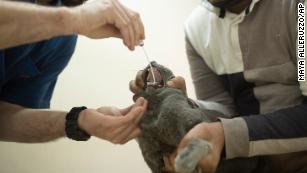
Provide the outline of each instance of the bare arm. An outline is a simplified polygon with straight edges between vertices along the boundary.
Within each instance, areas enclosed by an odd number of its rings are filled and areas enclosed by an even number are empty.
[[[91,38],[96,38],[118,37],[123,39],[125,45],[132,50],[140,41],[144,39],[144,28],[138,13],[135,12],[125,7],[116,0],[96,0],[86,4],[71,8],[65,7],[47,7],[33,4],[18,2],[4,1],[0,0],[0,49],[8,48],[22,44],[38,41],[61,35],[78,34],[84,35]]]
[[[37,142],[43,142],[50,141],[56,139],[65,135],[65,120],[66,112],[29,109],[28,109],[21,106],[2,101],[0,104],[0,113],[1,111],[0,120],[0,140],[4,141],[25,142],[30,142],[28,143]]]
[[[67,14],[68,12],[68,8],[62,7],[58,8],[46,7],[33,4],[19,2],[1,1],[0,2],[0,49],[6,48],[22,44],[33,42],[50,38],[56,36],[61,35],[72,34],[72,31],[68,27],[67,21],[71,20]]]
[[[52,141],[58,138],[66,136],[65,129],[66,116],[67,112],[47,110],[30,109],[14,104],[2,101],[0,101],[0,141],[20,142],[33,143]],[[125,109],[119,109],[106,107],[102,107],[98,109],[87,109],[82,111],[79,116],[78,123],[79,127],[89,134],[116,144],[123,144],[139,135],[140,131],[138,124],[139,121],[147,107],[147,101],[140,97],[133,105]]]

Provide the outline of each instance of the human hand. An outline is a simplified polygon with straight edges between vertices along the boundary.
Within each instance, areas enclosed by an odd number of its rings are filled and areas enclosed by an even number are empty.
[[[186,87],[185,80],[184,78],[180,76],[176,76],[176,77],[167,82],[167,86],[173,88],[174,88],[181,90],[184,94],[188,94],[186,92]]]
[[[165,171],[170,172],[176,172],[174,165],[174,161],[178,153],[184,148],[194,139],[202,139],[208,141],[210,144],[211,142],[212,150],[209,154],[202,158],[198,165],[201,169],[203,173],[214,173],[218,165],[220,158],[220,156],[224,146],[224,134],[222,125],[219,121],[214,123],[202,123],[197,125],[188,132],[182,140],[179,145],[176,152],[172,153],[171,155],[165,156],[164,155]]]
[[[131,80],[129,84],[130,91],[136,94],[140,93],[143,89],[145,85],[144,80],[145,82],[145,72],[143,70],[139,70],[134,80]],[[178,76],[174,78],[167,82],[167,87],[175,88],[180,90],[184,93],[186,94],[186,86],[184,78],[180,76]]]
[[[133,105],[127,108],[123,109],[119,109],[112,107],[102,107],[96,110],[94,109],[89,109],[83,110],[80,114],[78,121],[79,127],[85,131],[89,134],[109,141],[115,144],[124,144],[130,140],[138,136],[141,132],[138,124],[141,118],[147,107],[147,101],[143,98],[139,98]]]
[[[86,3],[80,6],[71,9],[71,11],[74,16],[72,20],[74,32],[78,34],[84,35],[88,37],[97,39],[100,38],[117,37],[123,39],[123,43],[131,50],[135,50],[135,46],[139,45],[141,41],[145,39],[144,31],[144,27],[140,17],[139,13],[136,12],[129,9],[123,5],[117,0],[94,0],[94,1]]]

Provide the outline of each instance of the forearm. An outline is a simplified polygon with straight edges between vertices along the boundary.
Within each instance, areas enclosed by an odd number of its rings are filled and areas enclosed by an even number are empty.
[[[49,141],[65,136],[65,122],[66,112],[43,110],[28,109],[18,105],[12,104],[5,102],[0,102],[0,140],[4,141],[21,142],[32,143],[41,142],[45,142]]]
[[[266,155],[279,154],[303,151],[307,150],[307,104],[304,103],[294,107],[288,108],[264,115],[256,115],[232,119],[222,119],[222,123],[224,128],[226,153],[227,158],[244,157],[249,157],[259,155]]]
[[[230,115],[235,115],[236,113],[233,101],[228,92],[226,91],[219,78],[208,66],[204,60],[196,51],[191,43],[187,37],[186,40],[186,51],[192,77],[194,85],[197,98],[201,107],[207,109],[212,109],[217,110],[217,109],[225,114]]]
[[[22,44],[29,43],[46,39],[56,36],[63,35],[73,34],[73,25],[74,17],[72,10],[68,8],[64,7],[46,7],[28,3],[5,1],[0,1],[0,49],[8,48]]]

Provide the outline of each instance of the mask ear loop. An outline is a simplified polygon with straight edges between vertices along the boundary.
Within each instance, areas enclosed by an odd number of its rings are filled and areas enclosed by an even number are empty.
[[[227,2],[223,4],[223,7],[220,7],[220,12],[219,17],[221,18],[225,18],[226,12],[226,8],[235,4],[241,0],[228,0]],[[218,7],[217,4],[216,6]]]
[[[219,16],[220,18],[224,18],[226,14],[226,12],[225,8],[220,8],[220,12]]]
[[[246,9],[245,11],[245,15],[247,15],[251,12],[250,11],[251,2]]]

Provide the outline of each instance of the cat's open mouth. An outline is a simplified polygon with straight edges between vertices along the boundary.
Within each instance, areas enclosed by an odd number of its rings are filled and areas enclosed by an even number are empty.
[[[164,87],[165,81],[164,81],[161,73],[155,65],[156,64],[155,62],[151,62],[152,68],[152,70],[149,65],[145,70],[146,70],[145,72],[145,76],[144,80],[145,79],[144,83],[145,83],[144,89],[145,89],[149,86],[156,88],[160,88]]]

